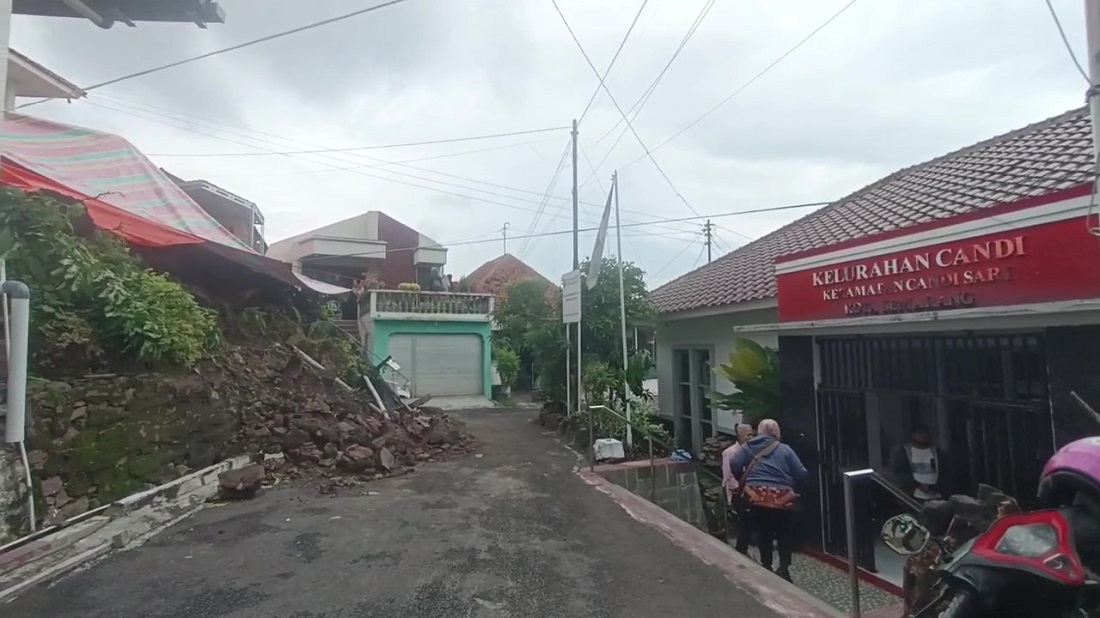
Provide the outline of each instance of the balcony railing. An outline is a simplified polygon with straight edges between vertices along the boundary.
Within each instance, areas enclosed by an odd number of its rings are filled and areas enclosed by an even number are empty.
[[[481,294],[438,292],[411,292],[395,290],[371,290],[369,305],[361,304],[361,311],[373,317],[384,317],[388,315],[421,316],[425,319],[488,319],[493,310],[494,300],[493,295]]]

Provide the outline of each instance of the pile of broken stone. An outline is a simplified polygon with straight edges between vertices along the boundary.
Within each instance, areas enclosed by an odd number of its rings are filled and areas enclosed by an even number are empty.
[[[345,485],[405,473],[415,464],[473,451],[476,445],[462,422],[435,408],[402,402],[391,395],[384,399],[398,404],[387,406],[380,399],[371,397],[366,390],[353,390],[312,366],[307,356],[303,363],[300,355],[291,355],[276,381],[278,394],[267,406],[253,407],[241,434],[245,452],[253,453],[255,465],[223,474],[220,484],[220,496],[228,499],[252,497],[263,482],[286,478],[317,477],[330,480],[321,486]],[[387,388],[384,382],[373,380],[372,385],[379,391]]]

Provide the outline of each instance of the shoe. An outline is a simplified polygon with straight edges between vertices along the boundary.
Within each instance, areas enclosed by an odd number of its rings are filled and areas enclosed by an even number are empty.
[[[777,575],[788,582],[793,583],[789,569],[785,567],[780,567],[776,572]]]

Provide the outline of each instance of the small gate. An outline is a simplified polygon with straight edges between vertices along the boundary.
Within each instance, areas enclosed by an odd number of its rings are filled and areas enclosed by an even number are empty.
[[[1013,495],[1025,505],[1035,494],[1039,474],[1053,447],[1045,361],[1041,334],[1000,335],[934,335],[919,337],[818,338],[819,376],[817,399],[824,550],[835,555],[846,555],[842,471],[869,467],[868,393],[896,393],[936,401],[946,409],[950,456],[958,463],[953,466],[959,477],[957,491],[974,492],[979,483],[991,484]],[[869,490],[857,493],[857,499],[865,503],[857,507],[858,565],[874,570],[874,531],[868,506],[874,494]]]

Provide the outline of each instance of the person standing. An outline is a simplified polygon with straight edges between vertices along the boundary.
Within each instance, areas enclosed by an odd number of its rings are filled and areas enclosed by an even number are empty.
[[[748,505],[752,526],[757,533],[761,564],[768,570],[772,570],[774,549],[778,548],[779,564],[776,574],[791,582],[790,568],[795,544],[794,519],[798,495],[795,488],[807,477],[807,470],[792,448],[781,441],[780,425],[774,420],[768,419],[760,422],[757,436],[746,443],[743,449],[736,453],[730,463],[731,471],[742,487],[742,493]]]
[[[736,442],[722,451],[722,463],[723,485],[725,489],[727,508],[727,530],[732,520],[737,519],[738,526],[735,549],[744,555],[748,555],[748,548],[751,542],[753,530],[747,507],[739,489],[739,484],[731,469],[731,462],[736,455],[754,435],[752,426],[748,424],[738,424],[736,430]]]

